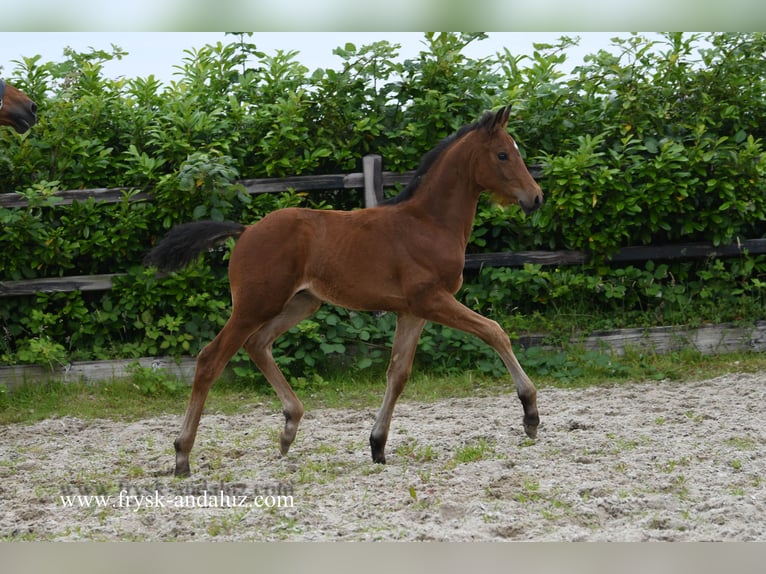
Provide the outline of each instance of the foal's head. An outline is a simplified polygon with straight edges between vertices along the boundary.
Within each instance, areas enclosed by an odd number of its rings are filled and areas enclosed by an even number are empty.
[[[542,190],[528,171],[515,142],[506,131],[506,126],[510,113],[510,105],[493,114],[488,113],[478,122],[473,134],[474,142],[479,151],[475,156],[478,160],[475,164],[475,176],[477,183],[490,192],[503,204],[516,203],[528,214],[539,208],[544,200]]]

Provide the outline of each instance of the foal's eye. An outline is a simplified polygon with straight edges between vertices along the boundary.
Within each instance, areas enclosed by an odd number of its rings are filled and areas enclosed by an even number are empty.
[[[502,161],[506,161],[508,158],[508,157],[507,153],[503,152],[499,152],[497,155],[498,159]]]

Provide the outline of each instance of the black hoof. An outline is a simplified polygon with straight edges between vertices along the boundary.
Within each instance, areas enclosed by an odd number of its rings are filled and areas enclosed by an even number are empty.
[[[539,424],[539,416],[535,415],[533,416],[524,416],[523,422],[524,430],[527,436],[531,439],[535,439],[537,435],[537,431]]]
[[[280,433],[279,440],[279,448],[281,456],[286,456],[292,443],[292,441],[285,438],[284,433]]]
[[[177,477],[189,477],[191,473],[190,470],[189,457],[188,452],[185,456],[182,452],[180,437],[174,441],[174,448],[176,455],[174,474]]]
[[[385,446],[385,441],[381,441],[376,439],[372,436],[370,436],[370,443],[373,463],[386,464],[386,460],[384,452]]]
[[[187,478],[191,475],[189,463],[182,465],[176,465],[174,472],[175,477],[182,478]]]

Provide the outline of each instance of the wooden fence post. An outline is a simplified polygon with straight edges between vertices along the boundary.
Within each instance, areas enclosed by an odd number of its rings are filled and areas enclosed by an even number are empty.
[[[383,197],[382,172],[382,156],[375,154],[370,154],[363,157],[364,193],[365,207],[373,207],[382,201]]]

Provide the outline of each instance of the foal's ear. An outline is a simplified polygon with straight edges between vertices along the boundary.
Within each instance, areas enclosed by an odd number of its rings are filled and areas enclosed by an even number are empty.
[[[500,109],[496,114],[493,122],[491,126],[493,130],[499,127],[504,129],[510,116],[511,106],[509,105]]]

